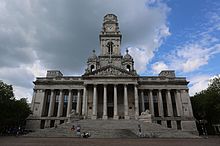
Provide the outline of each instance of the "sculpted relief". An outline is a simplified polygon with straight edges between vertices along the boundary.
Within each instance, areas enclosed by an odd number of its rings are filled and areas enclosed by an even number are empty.
[[[117,67],[107,66],[109,67],[104,67],[97,70],[93,72],[86,72],[85,75],[88,76],[130,76],[130,77],[134,76],[133,74],[126,71],[126,70],[115,68]]]
[[[99,72],[95,73],[95,75],[108,76],[127,76],[130,74],[125,73],[113,68],[108,68]]]

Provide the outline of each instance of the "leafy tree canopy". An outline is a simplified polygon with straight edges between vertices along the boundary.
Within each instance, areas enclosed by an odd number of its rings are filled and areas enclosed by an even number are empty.
[[[211,80],[209,85],[207,89],[200,92],[195,95],[191,98],[192,105],[195,118],[198,120],[204,119],[208,121],[208,123],[212,124],[216,123],[220,123],[220,76],[218,76]]]
[[[12,85],[7,85],[7,84],[0,81],[0,131],[6,128],[10,127],[14,127],[23,126],[25,123],[26,118],[28,117],[31,112],[29,107],[25,98],[21,98],[20,100],[16,100],[14,97],[13,89]]]

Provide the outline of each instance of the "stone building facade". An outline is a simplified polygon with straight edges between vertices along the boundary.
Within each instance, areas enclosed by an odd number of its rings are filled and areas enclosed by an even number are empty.
[[[32,101],[31,109],[34,113],[28,118],[27,126],[36,129],[49,127],[66,122],[72,110],[85,119],[101,119],[105,120],[112,119],[116,120],[125,119],[138,119],[142,111],[149,110],[152,116],[152,121],[166,127],[178,129],[185,131],[195,131],[196,128],[189,96],[187,84],[189,83],[185,77],[176,77],[174,70],[167,70],[163,71],[157,76],[138,76],[134,67],[134,61],[127,49],[126,55],[122,56],[120,48],[122,37],[119,27],[117,17],[113,14],[107,14],[104,18],[103,27],[99,36],[100,42],[101,54],[97,57],[94,51],[87,61],[87,67],[84,74],[81,76],[64,76],[59,70],[53,70],[47,71],[46,77],[38,77],[34,83],[34,91]]]

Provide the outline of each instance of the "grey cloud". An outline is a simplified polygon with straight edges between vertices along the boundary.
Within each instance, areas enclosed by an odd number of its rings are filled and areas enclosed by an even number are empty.
[[[1,79],[0,80],[3,79],[4,79],[3,81],[13,85],[19,86],[24,88],[28,88],[32,87],[32,82],[30,82],[34,79],[34,75],[29,72],[29,71],[24,68],[2,68],[0,71],[0,75]]]
[[[153,39],[155,36],[155,29],[166,22],[166,12],[160,7],[149,8],[146,4],[149,0],[110,0],[91,0],[93,1],[85,0],[31,0],[15,1],[2,0],[0,4],[0,70],[4,67],[11,68],[33,64],[36,60],[40,60],[41,64],[47,69],[59,69],[65,74],[82,74],[86,65],[87,57],[91,55],[93,49],[96,49],[97,55],[100,51],[99,42],[99,33],[102,27],[103,17],[108,13],[113,13],[118,16],[120,28],[123,36],[122,45],[122,51],[124,51],[127,46],[142,47],[144,46],[151,51],[155,50],[155,46]],[[5,77],[0,74],[0,78],[9,78],[16,85],[20,85],[26,87],[30,85],[33,77],[29,75],[26,79],[19,75],[21,79],[29,83],[25,84],[13,77]],[[25,73],[21,69],[19,74]],[[148,58],[153,56],[146,56]]]
[[[31,63],[34,61],[34,53],[30,51],[29,53],[19,52],[18,47],[23,48],[32,48],[45,67],[49,69],[59,69],[67,73],[78,73],[83,72],[87,57],[91,54],[92,50],[95,49],[100,52],[98,36],[102,26],[103,16],[109,13],[115,13],[119,18],[120,28],[122,32],[123,36],[122,48],[132,45],[143,45],[143,42],[148,42],[144,44],[152,44],[150,37],[153,36],[155,24],[158,25],[158,21],[162,18],[156,16],[152,17],[148,11],[145,4],[145,0],[136,1],[132,0],[128,2],[127,0],[118,1],[114,0],[110,2],[105,0],[84,1],[86,0],[74,1],[45,0],[43,1],[24,1],[24,5],[17,3],[11,3],[6,1],[8,12],[10,11],[9,15],[13,22],[8,21],[9,25],[4,28],[12,28],[14,22],[21,31],[14,34],[9,34],[8,37],[4,34],[0,36],[1,40],[5,42],[5,45],[1,45],[0,51],[5,52],[4,56],[11,60],[4,63],[5,58],[1,56],[3,65],[11,66],[20,64]],[[13,52],[17,55],[13,56],[9,51]],[[158,15],[157,10],[154,15]]]

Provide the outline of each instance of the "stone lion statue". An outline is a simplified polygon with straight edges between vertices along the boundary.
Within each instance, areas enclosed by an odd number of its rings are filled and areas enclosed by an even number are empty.
[[[146,111],[141,113],[141,115],[151,115],[149,110],[147,109]]]

